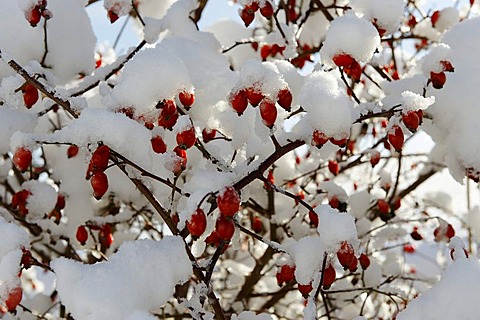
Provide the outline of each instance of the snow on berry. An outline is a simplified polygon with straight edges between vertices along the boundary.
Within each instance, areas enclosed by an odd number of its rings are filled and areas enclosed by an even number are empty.
[[[316,71],[305,78],[305,80],[299,94],[298,102],[305,110],[307,114],[302,120],[307,121],[311,127],[320,131],[329,137],[333,137],[337,139],[342,139],[348,137],[352,123],[352,114],[353,106],[344,93],[340,89],[337,81],[332,74],[319,71]]]
[[[35,127],[36,123],[36,118],[32,115],[16,111],[9,108],[4,107],[0,109],[0,153],[4,154],[8,153],[10,144],[10,138],[15,131],[28,132],[32,132]]]
[[[26,206],[28,210],[27,218],[32,221],[43,218],[44,214],[48,213],[54,209],[57,201],[57,193],[53,187],[46,183],[40,182],[35,180],[31,180],[23,183],[22,188],[30,192],[30,194],[27,198]]]
[[[312,281],[314,277],[321,269],[324,257],[324,249],[323,245],[324,243],[320,237],[307,236],[300,239],[293,248],[292,255],[295,265],[295,279],[299,284],[308,285]]]
[[[450,47],[447,44],[441,43],[436,46],[432,48],[428,55],[424,57],[421,64],[423,73],[429,79],[431,72],[438,73],[445,71],[445,64],[441,61],[451,61],[452,51]]]
[[[185,252],[183,241],[178,237],[166,237],[159,241],[143,240],[123,243],[115,254],[110,257],[108,262],[103,262],[92,265],[85,265],[76,261],[63,258],[56,259],[50,263],[57,277],[57,287],[59,298],[72,314],[73,318],[82,319],[92,318],[117,319],[125,318],[136,310],[142,310],[147,311],[159,307],[168,301],[173,294],[175,285],[183,283],[188,280],[192,271],[191,264]],[[139,265],[143,266],[141,272],[137,269]]]
[[[118,16],[121,16],[128,15],[132,9],[132,4],[133,2],[129,0],[104,0],[104,7],[106,10],[115,14]]]
[[[0,216],[0,233],[2,236],[2,240],[0,243],[0,285],[0,300],[4,300],[6,298],[4,290],[6,284],[15,282],[19,271],[20,263],[22,252],[21,248],[30,248],[29,235],[25,230],[13,223],[7,222],[4,218]]]
[[[446,146],[445,160],[452,175],[457,181],[461,182],[465,175],[466,171],[480,171],[480,161],[478,154],[480,147],[480,140],[473,138],[477,135],[474,131],[480,112],[478,108],[479,93],[474,83],[480,81],[480,70],[477,61],[480,50],[478,43],[469,40],[474,34],[473,30],[480,27],[480,19],[471,19],[458,24],[445,33],[443,39],[444,45],[440,45],[433,49],[431,54],[426,57],[421,65],[424,72],[437,67],[436,71],[444,67],[440,62],[447,59],[455,67],[455,71],[447,74],[447,80],[443,89],[439,90],[432,89],[427,91],[427,95],[431,93],[435,95],[436,102],[428,109],[438,130],[429,130],[428,132],[436,143]]]
[[[275,64],[268,62],[261,62],[257,60],[248,60],[242,67],[239,72],[239,81],[235,86],[233,91],[235,91],[246,88],[251,88],[255,91],[261,93],[265,96],[275,99],[280,90],[288,86]]]
[[[321,246],[327,253],[336,253],[340,247],[341,242],[345,241],[352,245],[355,250],[358,245],[357,232],[354,219],[351,215],[345,213],[341,213],[327,205],[316,206],[314,210],[318,215],[321,222],[317,229],[320,235]]]
[[[435,98],[434,96],[428,97],[426,98],[418,94],[414,93],[410,91],[406,91],[401,94],[403,103],[402,104],[403,113],[408,113],[406,112],[410,111],[424,110],[435,103]]]
[[[135,115],[139,116],[149,111],[153,111],[155,106],[159,101],[168,100],[174,98],[180,88],[186,88],[190,90],[193,88],[188,75],[188,71],[183,61],[174,54],[161,46],[150,49],[147,49],[140,52],[130,61],[126,65],[120,81],[111,92],[115,107],[123,107],[127,106],[135,108]],[[170,76],[165,77],[166,73]]]
[[[380,38],[378,33],[374,26],[368,21],[352,14],[348,14],[337,18],[333,20],[327,33],[326,38],[320,51],[321,58],[323,63],[331,67],[335,66],[332,60],[337,54],[348,54],[358,62],[368,62],[372,57],[375,51],[380,45]]]
[[[405,0],[392,0],[388,1],[376,0],[351,0],[350,4],[355,11],[356,12],[361,14],[363,18],[375,24],[380,32],[383,29],[384,34],[389,34],[396,31],[403,17],[403,13],[405,5]]]

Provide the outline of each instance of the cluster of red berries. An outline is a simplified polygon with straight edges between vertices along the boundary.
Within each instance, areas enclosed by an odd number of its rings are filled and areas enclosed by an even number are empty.
[[[288,87],[279,90],[274,100],[271,98],[266,96],[258,89],[254,87],[251,87],[243,89],[231,93],[229,97],[229,101],[232,108],[236,111],[238,115],[242,115],[248,106],[249,102],[254,108],[260,104],[260,114],[263,122],[268,128],[273,128],[277,115],[276,103],[278,103],[281,107],[287,111],[290,111],[293,97]]]
[[[298,56],[294,58],[290,61],[294,66],[300,69],[302,69],[304,66],[306,62],[313,62],[313,59],[311,54],[310,53],[312,49],[311,45],[306,44],[302,45],[298,44],[297,48],[298,52]]]
[[[101,226],[91,225],[82,225],[77,228],[76,235],[77,240],[81,245],[85,245],[88,239],[88,233],[87,228],[91,230],[99,231],[98,236],[100,244],[105,248],[109,248],[113,243],[114,239],[111,227],[108,223]]]
[[[432,85],[435,89],[439,89],[443,88],[443,87],[446,82],[446,76],[445,72],[454,72],[454,68],[450,62],[445,60],[444,61],[440,61],[440,62],[442,66],[442,71],[438,72],[439,73],[434,72],[430,72],[430,77],[429,81],[433,84]]]
[[[377,207],[381,220],[386,222],[395,216],[395,211],[399,209],[401,206],[401,201],[398,197],[391,205],[385,200],[380,198],[377,202]]]
[[[251,4],[245,5],[241,11],[240,12],[240,16],[244,23],[245,27],[248,27],[253,21],[255,17],[255,13],[259,10],[260,10],[261,15],[267,19],[269,19],[273,16],[274,12],[274,10],[273,6],[271,2],[267,0],[260,6],[258,2],[254,0]]]
[[[334,56],[332,60],[337,66],[343,68],[343,70],[353,81],[357,82],[360,80],[361,76],[363,70],[360,64],[352,57],[348,54],[344,53],[339,53]]]
[[[93,191],[93,196],[99,201],[106,192],[107,192],[108,188],[108,178],[104,172],[108,166],[110,155],[110,149],[107,145],[102,145],[96,149],[93,154],[88,167],[86,175],[86,180],[90,179],[90,181]]]
[[[329,141],[334,144],[341,147],[345,147],[347,143],[348,139],[348,137],[337,139],[333,137],[329,137],[324,133],[319,130],[315,129],[312,134],[312,138],[311,145],[320,148],[326,143]]]
[[[32,194],[27,190],[23,189],[23,190],[16,192],[12,197],[11,205],[13,209],[18,209],[19,214],[25,217],[28,213],[28,209],[26,206],[28,197]]]
[[[46,21],[47,20],[53,17],[51,11],[46,8],[47,4],[47,0],[38,0],[37,4],[33,6],[27,11],[25,13],[25,17],[32,27],[33,27],[37,26],[43,16],[44,17]]]

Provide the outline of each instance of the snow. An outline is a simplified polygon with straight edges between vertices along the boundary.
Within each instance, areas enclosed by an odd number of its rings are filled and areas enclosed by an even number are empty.
[[[317,206],[314,210],[319,215],[319,224],[317,228],[320,238],[321,247],[328,253],[336,253],[340,247],[342,241],[346,241],[355,248],[358,246],[357,232],[354,219],[351,215],[344,213],[340,213],[328,205]]]
[[[434,103],[435,103],[435,97],[430,97],[426,98],[421,96],[421,95],[414,93],[410,91],[406,91],[401,94],[403,102],[402,105],[403,109],[402,107],[404,113],[411,110],[413,111],[420,110],[424,110],[426,109]]]
[[[332,21],[327,33],[326,38],[320,51],[321,59],[323,63],[330,67],[334,67],[335,65],[332,60],[335,55],[340,54],[347,54],[354,58],[357,62],[367,62],[372,58],[375,51],[380,45],[380,38],[376,29],[370,22],[353,14],[347,14],[347,15],[339,17]]]
[[[473,320],[478,318],[477,298],[480,294],[480,288],[478,284],[480,281],[480,267],[479,262],[475,259],[458,259],[442,273],[441,280],[429,290],[409,303],[406,309],[398,314],[397,319],[400,320],[420,319],[431,320],[443,320],[452,319]]]
[[[161,46],[150,49],[146,49],[138,53],[132,60],[128,62],[122,74],[122,78],[112,91],[112,96],[115,107],[133,107],[135,111],[135,115],[139,116],[155,110],[154,108],[158,101],[175,99],[176,94],[183,89],[192,90],[192,85],[188,75],[188,71],[186,65],[172,52],[167,50]]]
[[[473,18],[460,23],[446,32],[442,40],[450,49],[451,62],[456,71],[447,73],[447,80],[443,89],[439,90],[431,89],[427,91],[427,95],[434,94],[436,99],[435,104],[428,109],[432,116],[435,124],[439,130],[430,133],[434,141],[447,147],[447,152],[445,160],[453,177],[458,181],[462,182],[466,168],[471,168],[475,171],[480,170],[480,161],[478,157],[480,150],[480,141],[475,138],[476,119],[480,118],[480,112],[478,108],[479,94],[475,84],[480,81],[478,64],[476,63],[480,50],[479,42],[471,40],[475,33],[474,30],[480,29],[480,18]],[[436,58],[431,60],[436,61],[444,57],[440,54],[446,49],[441,49],[440,53],[434,53]],[[442,46],[436,48],[447,48]],[[425,61],[429,60],[426,56]]]
[[[146,318],[145,312],[161,306],[166,303],[173,293],[175,284],[183,283],[189,279],[192,269],[190,262],[186,254],[182,239],[178,237],[166,237],[160,241],[144,240],[123,243],[117,252],[111,256],[108,262],[102,262],[92,265],[85,265],[76,261],[60,258],[52,261],[51,265],[57,275],[57,289],[61,300],[76,319],[120,319],[133,317],[140,312],[142,319]],[[140,273],[138,268],[139,264],[142,268]]]
[[[307,116],[303,118],[309,123],[312,128],[320,131],[329,137],[343,138],[349,134],[352,123],[352,112],[353,106],[344,93],[340,89],[337,81],[333,74],[320,71],[316,71],[306,77],[299,94],[298,103],[306,110]],[[302,123],[296,126],[304,125]]]
[[[0,216],[0,233],[2,236],[2,240],[0,243],[0,301],[5,299],[9,288],[19,280],[17,276],[20,268],[20,261],[22,254],[21,248],[30,248],[29,237],[27,232],[13,223],[10,223]]]
[[[232,320],[270,320],[272,319],[271,315],[264,313],[257,314],[251,311],[243,311],[243,312],[237,315],[233,315],[232,318]]]
[[[422,62],[422,70],[425,76],[428,78],[430,77],[430,72],[438,73],[443,71],[444,69],[440,61],[451,61],[451,49],[447,44],[441,43],[436,46],[434,46],[428,55],[424,59]]]
[[[280,90],[288,86],[279,71],[276,65],[271,62],[261,62],[257,60],[247,60],[241,68],[239,74],[239,81],[232,91],[235,92],[241,89],[252,87],[264,94],[266,97],[270,97],[270,99],[274,100],[279,90]]]
[[[25,113],[18,111],[5,107],[0,108],[0,153],[4,154],[8,153],[10,144],[10,138],[14,132],[18,131],[25,132],[30,132],[34,129],[37,120],[35,116],[31,114]]]
[[[435,24],[435,29],[440,30],[438,31],[443,32],[450,28],[461,20],[460,19],[459,13],[457,9],[453,7],[448,7],[441,10],[440,11],[439,17]]]
[[[104,0],[104,7],[107,11],[111,11],[119,16],[123,16],[129,14],[132,9],[133,9],[132,2],[133,1],[127,0]]]
[[[22,183],[22,188],[29,191],[31,193],[27,198],[26,206],[28,211],[27,219],[32,221],[43,218],[43,216],[53,210],[57,201],[57,193],[54,188],[50,185],[46,183],[34,180],[30,180]]]
[[[314,237],[308,236],[300,239],[294,247],[292,254],[295,264],[295,278],[298,283],[306,285],[310,283],[313,279],[321,270],[324,257],[324,242],[321,237]]]
[[[396,31],[403,17],[403,12],[405,5],[405,0],[392,0],[388,1],[378,0],[351,0],[350,3],[355,12],[360,13],[364,19],[374,22],[381,28],[386,30],[386,35]]]

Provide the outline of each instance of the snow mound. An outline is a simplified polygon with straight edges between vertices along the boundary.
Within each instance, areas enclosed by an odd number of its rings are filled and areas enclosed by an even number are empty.
[[[57,275],[57,288],[60,299],[71,312],[75,319],[125,319],[127,315],[141,311],[146,311],[164,305],[173,294],[175,285],[187,281],[192,271],[190,262],[186,254],[183,241],[178,237],[166,237],[160,241],[142,240],[124,243],[108,262],[103,262],[92,265],[87,265],[71,260],[62,258],[52,261],[51,265]]]
[[[473,259],[461,259],[455,261],[443,274],[441,280],[428,291],[410,303],[405,310],[398,314],[397,320],[415,320],[419,319],[428,320],[458,319],[467,320],[471,320],[478,319],[478,310],[477,299],[480,295],[480,286],[477,285],[480,281],[480,266],[478,261]]]

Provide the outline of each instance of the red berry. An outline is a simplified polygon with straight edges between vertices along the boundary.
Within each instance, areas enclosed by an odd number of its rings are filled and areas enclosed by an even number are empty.
[[[443,71],[448,72],[454,72],[454,68],[450,61],[444,60],[439,62],[441,63],[443,67]]]
[[[170,114],[170,112],[166,109],[162,109],[158,119],[158,125],[164,128],[171,129],[173,128],[177,121],[179,116],[178,112],[176,112],[176,106],[175,108],[175,112]]]
[[[90,182],[93,189],[93,196],[98,200],[100,200],[105,193],[107,192],[108,188],[108,179],[106,175],[103,171],[99,171],[94,173],[92,177]]]
[[[114,240],[113,234],[112,233],[110,224],[105,224],[105,226],[104,224],[100,230],[99,234],[99,238],[100,242],[105,248],[108,248],[113,244]]]
[[[344,67],[344,70],[347,75],[350,76],[353,81],[357,82],[360,80],[362,72],[362,68],[360,64],[356,61],[355,60],[348,66]]]
[[[247,96],[245,90],[241,90],[231,95],[230,94],[229,100],[231,107],[236,111],[238,115],[242,115],[243,113],[246,109],[248,105],[248,101]]]
[[[381,156],[379,152],[377,151],[375,151],[371,153],[370,158],[370,162],[373,168],[374,167],[380,162]]]
[[[263,45],[260,51],[260,54],[263,61],[264,61],[268,58],[267,57],[271,55],[272,51],[272,47],[269,45]]]
[[[193,92],[191,92],[183,91],[179,93],[179,99],[183,106],[188,109],[189,108],[192,106],[195,100],[195,96]]]
[[[423,239],[423,236],[417,231],[419,230],[414,229],[411,233],[410,235],[414,240],[419,241]]]
[[[316,228],[318,227],[319,222],[319,218],[317,214],[313,211],[309,211],[308,215],[310,220],[310,226]]]
[[[330,137],[330,141],[331,143],[341,147],[344,147],[346,145],[348,138],[336,139],[332,137],[331,139]]]
[[[290,111],[293,98],[292,95],[291,91],[287,88],[284,88],[279,91],[277,96],[278,100],[277,101],[280,106],[287,111]]]
[[[17,149],[16,150],[12,160],[18,170],[23,172],[24,171],[28,169],[32,162],[32,154],[30,150],[24,147],[21,147]]]
[[[162,137],[158,136],[156,136],[152,138],[151,141],[152,148],[155,153],[159,153],[163,154],[164,153],[167,151],[167,146],[163,140]]]
[[[184,149],[187,149],[191,147],[195,144],[196,140],[195,129],[192,125],[191,127],[181,132],[177,133],[176,137],[176,141],[179,146]]]
[[[189,221],[187,221],[187,227],[191,235],[195,237],[200,237],[204,232],[206,228],[207,224],[206,216],[203,210],[199,208],[192,215]]]
[[[279,272],[277,273],[281,275],[282,283],[283,285],[283,282],[287,283],[293,281],[295,278],[295,269],[296,269],[294,265],[290,265],[286,264],[281,266]]]
[[[61,194],[58,194],[57,197],[57,201],[55,207],[57,210],[61,210],[65,208],[65,196]]]
[[[312,284],[310,283],[305,285],[303,284],[298,284],[298,289],[302,296],[307,297],[309,294],[313,289]]]
[[[98,147],[93,154],[89,164],[86,177],[87,177],[87,179],[93,174],[97,172],[102,172],[106,170],[107,169],[110,155],[110,150],[108,146],[104,145]]]
[[[350,55],[346,54],[337,54],[332,59],[336,66],[337,65],[339,67],[345,67],[349,66],[355,61]]]
[[[244,23],[245,27],[248,27],[253,21],[255,17],[255,13],[247,6],[246,6],[241,10],[240,15],[240,16]]]
[[[402,119],[405,126],[412,132],[416,132],[417,129],[420,123],[420,120],[416,111],[411,110],[406,113],[402,114]]]
[[[208,129],[206,128],[202,130],[202,136],[204,143],[207,143],[214,139],[216,135],[217,130],[215,129]]]
[[[8,295],[7,299],[5,300],[5,304],[9,312],[13,312],[20,303],[22,300],[23,295],[23,291],[21,287],[16,287],[9,292]]]
[[[340,202],[337,196],[335,195],[329,199],[329,205],[334,209],[338,209],[340,206]]]
[[[178,146],[176,146],[173,151],[176,155],[178,157],[174,160],[174,164],[173,173],[177,175],[179,174],[186,169],[187,159],[187,155],[186,151]]]
[[[264,94],[259,91],[258,91],[253,87],[251,87],[245,90],[248,102],[254,107],[256,107],[262,100],[265,97]]]
[[[400,151],[402,148],[404,141],[404,137],[402,129],[397,125],[395,125],[389,130],[388,135],[388,140],[392,146],[393,146],[396,151]]]
[[[336,176],[336,175],[340,174],[339,173],[340,168],[338,162],[334,160],[329,160],[328,164],[328,168],[331,173]]]
[[[263,230],[263,225],[262,220],[258,217],[254,217],[252,221],[252,227],[253,231],[257,233],[261,233]]]
[[[352,261],[349,267],[349,271],[353,273],[354,272],[357,270],[358,266],[358,259],[354,256],[352,259]]]
[[[368,256],[363,253],[362,253],[359,258],[359,261],[361,266],[363,270],[365,270],[369,267],[370,263],[370,260]]]
[[[222,240],[216,231],[215,229],[205,240],[206,244],[213,245],[217,247],[219,246]]]
[[[277,117],[277,110],[275,104],[272,100],[268,99],[265,99],[261,102],[260,107],[260,114],[264,125],[270,128],[273,128],[275,121]]]
[[[380,199],[377,203],[378,210],[379,210],[381,214],[385,214],[385,215],[390,213],[390,207],[386,200]]]
[[[339,250],[337,253],[337,256],[338,260],[345,270],[349,269],[352,264],[354,263],[354,259],[355,257],[353,247],[345,241],[343,241]]]
[[[322,285],[324,289],[329,289],[331,285],[332,285],[336,278],[336,272],[332,264],[330,264],[324,269],[323,280]]]
[[[432,72],[430,74],[430,82],[431,80],[433,87],[436,89],[442,89],[446,81],[446,76],[444,72],[443,71],[438,73]]]
[[[411,245],[409,244],[405,244],[403,248],[403,251],[407,253],[413,253],[415,252],[415,248]]]
[[[440,17],[440,12],[441,11],[437,10],[432,14],[431,18],[431,22],[433,27],[435,27],[435,26],[437,22]]]
[[[227,241],[231,239],[232,238],[235,231],[235,225],[233,221],[232,220],[228,220],[220,216],[216,222],[216,226],[215,229],[217,233],[220,238]]]
[[[266,1],[264,5],[265,6],[260,7],[260,11],[261,15],[268,19],[269,19],[273,16],[274,12],[274,9],[272,5],[269,1]]]
[[[39,94],[37,88],[29,83],[25,83],[22,87],[22,88],[24,103],[27,109],[29,109],[37,102],[39,98]]]
[[[314,130],[312,138],[312,145],[318,147],[316,148],[321,148],[329,139],[324,133],[318,130]]]
[[[227,187],[222,191],[221,191],[217,198],[217,205],[220,212],[222,216],[227,217],[231,217],[235,215],[238,211],[240,206],[240,197],[236,190],[232,187]]]
[[[26,18],[32,27],[34,27],[40,22],[41,18],[41,11],[39,7],[37,6],[33,6],[26,14]]]
[[[83,227],[82,225],[78,227],[76,233],[76,238],[78,242],[82,245],[85,245],[88,239],[88,234],[87,230],[84,225]]]
[[[118,14],[111,10],[108,10],[107,14],[109,19],[111,23],[113,23],[119,19],[119,18]]]
[[[67,150],[67,156],[68,158],[72,158],[76,156],[77,155],[79,151],[79,147],[75,145],[71,145]]]

